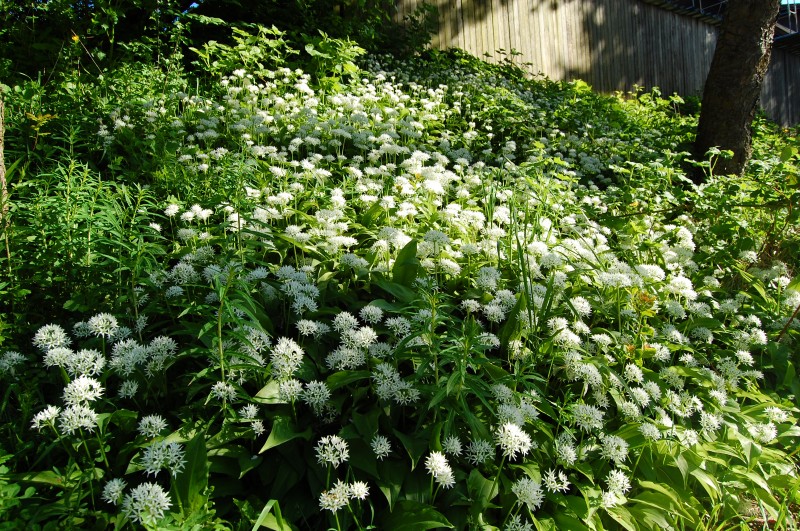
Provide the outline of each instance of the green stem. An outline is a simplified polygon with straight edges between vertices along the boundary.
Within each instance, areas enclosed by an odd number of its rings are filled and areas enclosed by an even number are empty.
[[[504,464],[506,459],[506,456],[504,455],[498,468],[498,470],[493,482],[492,487],[490,491],[490,495],[494,492],[495,488],[498,484],[500,475]]]

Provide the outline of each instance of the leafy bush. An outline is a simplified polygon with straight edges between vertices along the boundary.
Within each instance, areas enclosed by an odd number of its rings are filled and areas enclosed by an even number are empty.
[[[747,180],[712,175],[701,189],[688,184],[681,166],[691,164],[682,148],[695,118],[674,113],[676,102],[653,93],[611,98],[592,93],[585,84],[530,80],[511,64],[491,66],[462,54],[429,52],[415,58],[366,57],[354,71],[358,48],[339,38],[309,37],[317,67],[312,73],[289,67],[294,57],[280,32],[262,29],[255,35],[236,32],[235,42],[198,48],[213,87],[191,89],[178,68],[163,76],[175,89],[160,94],[151,80],[136,98],[108,99],[96,135],[68,159],[69,137],[52,139],[51,170],[27,173],[13,181],[5,281],[16,293],[0,373],[6,385],[0,446],[9,454],[0,470],[0,507],[4,520],[35,526],[253,529],[725,529],[771,520],[777,528],[797,525],[790,506],[797,502],[797,381],[795,369],[800,301],[791,231],[798,158],[785,134],[765,127]],[[126,96],[148,69],[117,72]]]

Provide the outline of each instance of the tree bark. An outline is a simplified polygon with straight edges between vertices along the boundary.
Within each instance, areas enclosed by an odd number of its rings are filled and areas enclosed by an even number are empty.
[[[704,88],[698,129],[694,149],[696,158],[703,160],[711,147],[734,151],[732,159],[718,158],[713,169],[714,174],[732,174],[741,175],[752,152],[751,125],[755,114],[763,80],[769,64],[774,33],[781,0],[729,0],[719,33],[713,58]],[[700,182],[705,178],[701,175],[695,175],[695,181]]]

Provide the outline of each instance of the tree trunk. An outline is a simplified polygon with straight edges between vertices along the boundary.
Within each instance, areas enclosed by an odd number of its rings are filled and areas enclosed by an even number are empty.
[[[751,139],[751,126],[756,110],[762,82],[768,68],[777,17],[781,0],[730,0],[720,29],[714,54],[705,85],[695,146],[695,156],[703,160],[711,147],[734,151],[733,159],[718,158],[713,170],[715,174],[741,174],[752,152]],[[696,182],[703,180],[703,176],[696,176]]]

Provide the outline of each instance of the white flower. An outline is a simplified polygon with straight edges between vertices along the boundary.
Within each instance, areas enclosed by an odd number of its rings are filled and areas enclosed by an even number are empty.
[[[104,487],[102,497],[102,499],[108,503],[115,505],[119,504],[122,500],[126,483],[122,478],[115,478],[108,481]]]
[[[138,389],[138,383],[134,380],[125,380],[120,387],[117,395],[121,398],[127,398],[129,399],[134,397]]]
[[[372,449],[375,454],[377,459],[381,460],[389,455],[391,451],[391,445],[389,440],[384,436],[380,435],[376,435],[371,442]]]
[[[549,469],[543,477],[543,483],[546,489],[551,492],[567,492],[569,489],[569,483],[566,476],[563,471],[557,471],[553,469]]]
[[[240,417],[244,420],[249,421],[255,420],[255,419],[258,414],[259,410],[258,405],[254,404],[247,404],[240,409],[239,412]]]
[[[326,384],[320,381],[313,381],[308,383],[307,383],[301,395],[302,399],[318,414],[320,414],[326,402],[330,399],[331,393]]]
[[[383,316],[383,310],[377,306],[369,305],[363,307],[359,313],[360,317],[368,324],[379,324]]]
[[[529,435],[525,432],[516,424],[507,422],[497,428],[495,435],[496,443],[501,448],[503,455],[512,459],[516,459],[518,453],[525,456],[531,449],[532,445],[532,441]]]
[[[0,374],[9,373],[13,375],[15,371],[15,367],[25,361],[25,357],[17,351],[6,351],[0,358]]]
[[[609,472],[606,478],[609,492],[611,492],[622,495],[628,492],[631,488],[630,480],[625,473],[618,469],[614,469]]]
[[[455,485],[455,480],[453,472],[445,456],[440,452],[435,451],[430,453],[425,462],[426,469],[427,469],[437,483],[445,488],[449,488]]]
[[[273,375],[279,380],[285,380],[292,377],[302,363],[304,355],[303,350],[293,339],[283,337],[278,340],[276,344],[272,349],[270,356],[272,364]]]
[[[46,425],[53,426],[61,410],[59,407],[50,405],[35,415],[32,421],[32,428],[35,429],[40,430]]]
[[[97,426],[98,416],[96,412],[87,406],[82,404],[76,404],[68,407],[60,413],[59,428],[64,432],[70,435],[81,429],[85,429],[91,432]]]
[[[69,405],[75,405],[84,404],[95,400],[101,397],[103,392],[103,388],[98,380],[84,375],[83,375],[70,382],[65,388],[63,394],[64,401]]]
[[[701,416],[700,421],[701,429],[706,432],[714,432],[721,428],[722,422],[722,416],[718,414],[710,413],[705,411],[701,411]]]
[[[595,406],[584,404],[575,404],[572,409],[573,417],[579,428],[587,432],[598,429],[601,429],[603,424],[603,413]]]
[[[139,423],[137,431],[143,436],[147,438],[153,438],[158,436],[163,430],[167,429],[168,426],[164,418],[159,415],[150,415],[142,417]]]
[[[640,383],[644,380],[644,376],[641,368],[634,364],[629,363],[625,367],[623,372],[623,376],[626,381],[633,383]]]
[[[183,468],[185,464],[183,447],[178,443],[162,440],[154,442],[143,450],[139,463],[148,475],[156,475],[162,469],[167,468],[173,476],[177,476]]]
[[[628,452],[628,443],[623,439],[614,435],[601,434],[600,438],[602,442],[601,451],[600,450],[601,457],[612,461],[618,466],[624,462],[627,458]]]
[[[544,493],[540,483],[531,479],[526,477],[515,482],[512,486],[512,492],[517,496],[519,505],[526,504],[531,512],[539,508],[544,500]]]
[[[279,383],[279,398],[286,402],[293,402],[303,393],[303,387],[300,381],[294,379],[290,379]]]
[[[341,312],[336,315],[333,321],[333,327],[336,331],[341,333],[347,331],[356,329],[358,326],[358,321],[353,315],[348,312]]]
[[[91,332],[98,337],[109,338],[114,335],[119,327],[117,320],[113,315],[106,313],[100,313],[90,318],[87,324]]]
[[[533,531],[533,525],[528,522],[524,522],[521,518],[518,514],[512,517],[506,525],[502,531]]]
[[[474,465],[478,465],[493,457],[495,453],[494,448],[490,442],[488,441],[478,439],[470,442],[466,452],[468,461]]]
[[[136,523],[153,527],[164,517],[164,512],[168,510],[171,506],[171,502],[168,495],[159,484],[152,483],[143,483],[134,488],[124,498],[122,505],[122,513]]]
[[[648,440],[655,441],[661,439],[661,433],[658,427],[651,423],[647,422],[640,425],[639,428],[640,433]]]
[[[52,324],[41,326],[34,336],[33,343],[36,347],[45,352],[58,347],[68,347],[70,340],[63,328],[58,325]]]
[[[768,443],[774,440],[777,436],[777,429],[774,423],[771,422],[767,423],[761,423],[747,424],[747,429],[752,438],[757,441],[763,443]]]
[[[779,423],[783,423],[789,421],[789,414],[778,407],[772,406],[765,408],[764,412],[770,420],[772,422]]]
[[[364,500],[369,494],[369,486],[364,482],[360,481],[356,481],[349,485],[350,497],[355,499]]]
[[[351,492],[350,486],[338,479],[337,483],[329,490],[322,493],[319,498],[320,508],[334,512],[335,512],[346,505],[349,501]]]
[[[237,394],[236,389],[229,382],[218,381],[212,386],[211,393],[214,397],[221,401],[233,402],[236,398]]]
[[[349,459],[349,449],[346,441],[337,435],[323,436],[318,442],[316,447],[317,459],[320,464],[331,464],[335,468]]]
[[[462,446],[461,442],[457,436],[451,435],[446,438],[442,445],[445,454],[449,454],[457,457],[461,455],[462,451]]]

